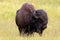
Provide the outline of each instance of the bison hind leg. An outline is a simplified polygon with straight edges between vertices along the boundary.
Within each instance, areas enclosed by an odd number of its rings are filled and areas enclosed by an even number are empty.
[[[25,29],[24,27],[18,27],[18,29],[20,33],[20,35],[24,35]]]
[[[22,28],[18,27],[18,29],[21,36],[22,33]]]

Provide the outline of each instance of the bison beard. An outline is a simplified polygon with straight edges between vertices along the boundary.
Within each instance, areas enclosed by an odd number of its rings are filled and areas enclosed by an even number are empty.
[[[20,34],[28,34],[26,35],[33,34],[35,32],[40,33],[38,34],[42,34],[44,29],[47,28],[48,19],[47,16],[46,12],[42,10],[35,10],[33,6],[33,5],[27,3],[23,4],[24,5],[20,8],[22,9],[17,10],[16,15],[16,20],[15,18],[16,22],[16,23],[18,27]]]

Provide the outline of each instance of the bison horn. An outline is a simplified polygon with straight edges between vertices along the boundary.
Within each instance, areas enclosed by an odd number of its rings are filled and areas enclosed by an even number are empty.
[[[38,19],[38,15],[37,17],[36,12],[33,13],[34,18]]]

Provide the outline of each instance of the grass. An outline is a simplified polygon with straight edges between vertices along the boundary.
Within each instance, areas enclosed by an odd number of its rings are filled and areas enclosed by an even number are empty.
[[[60,0],[0,0],[0,40],[60,40]],[[35,33],[34,36],[24,37],[20,36],[19,33],[18,29],[15,23],[15,19],[16,11],[20,8],[23,3],[25,3],[26,2],[30,3],[34,5],[35,9],[42,9],[46,11],[48,15],[48,19],[49,23],[48,21],[48,26],[46,30],[44,32],[42,36],[41,38],[38,34]]]

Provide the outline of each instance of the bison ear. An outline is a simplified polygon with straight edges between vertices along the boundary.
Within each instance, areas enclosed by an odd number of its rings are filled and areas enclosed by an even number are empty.
[[[38,16],[34,15],[34,18],[38,19]]]

